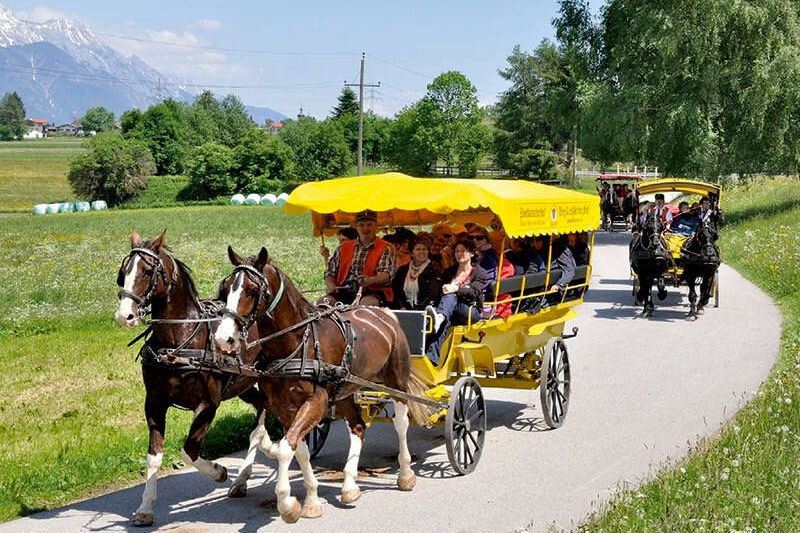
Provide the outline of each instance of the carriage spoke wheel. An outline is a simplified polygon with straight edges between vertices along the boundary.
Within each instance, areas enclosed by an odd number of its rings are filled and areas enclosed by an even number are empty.
[[[559,337],[554,337],[549,340],[545,346],[541,369],[540,400],[545,422],[551,428],[561,427],[567,414],[571,387],[570,382],[570,370],[568,352],[564,340]]]
[[[445,422],[445,430],[446,448],[449,460],[456,473],[463,475],[470,473],[475,469],[482,453],[487,425],[486,417],[485,400],[479,383],[472,377],[465,376],[459,379],[453,387],[451,394]]]
[[[329,418],[324,418],[306,435],[305,440],[310,452],[310,458],[313,459],[317,456],[322,449],[329,433],[332,420]]]

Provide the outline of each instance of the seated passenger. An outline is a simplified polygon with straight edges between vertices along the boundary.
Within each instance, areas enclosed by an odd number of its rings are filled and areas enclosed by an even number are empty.
[[[575,274],[576,264],[575,260],[570,249],[562,239],[554,239],[552,247],[552,259],[550,267],[551,271],[555,269],[561,269],[561,274],[555,282],[551,279],[551,285],[550,290],[561,292],[572,280]]]
[[[486,273],[477,263],[477,257],[473,241],[464,238],[456,243],[455,250],[456,264],[443,273],[442,278],[441,300],[435,310],[431,305],[425,309],[433,316],[433,326],[432,341],[428,351],[429,357],[434,364],[438,364],[442,342],[446,336],[447,329],[451,326],[467,324],[469,320],[476,323],[480,318],[478,310],[482,304],[487,281]]]
[[[513,295],[509,293],[504,293],[497,296],[496,301],[501,302],[494,306],[483,305],[482,318],[491,318],[495,317],[506,318],[512,314],[513,304],[509,301]],[[516,276],[515,267],[504,255],[502,261],[502,265],[499,270],[499,280],[510,278]],[[486,294],[486,300],[491,301],[495,300],[494,294]]]
[[[679,204],[679,214],[673,219],[672,230],[673,232],[683,236],[691,236],[700,224],[700,220],[695,211],[689,209],[689,204],[685,201],[681,201]]]
[[[334,252],[325,271],[325,279],[327,294],[322,300],[328,303],[341,302],[347,304],[353,303],[360,289],[361,292],[360,304],[365,305],[385,305],[392,301],[391,279],[394,273],[394,255],[388,243],[377,237],[377,214],[373,211],[367,210],[356,214],[356,229],[358,233],[358,239],[344,241]]]
[[[393,281],[394,309],[411,310],[423,310],[428,306],[436,305],[441,292],[441,280],[439,271],[429,258],[429,254],[431,243],[429,239],[419,237],[412,246],[411,262],[398,268]]]
[[[354,240],[358,238],[358,234],[355,228],[351,227],[347,227],[338,229],[338,242],[340,246],[344,241],[349,240]],[[330,258],[330,252],[328,248],[323,243],[320,247],[320,254],[323,258],[326,263],[326,265]]]
[[[579,235],[575,233],[567,234],[567,245],[575,261],[576,266],[586,265],[589,261],[589,252],[588,245],[586,241],[587,235],[583,233]]]
[[[403,227],[396,228],[394,233],[384,236],[383,239],[387,242],[391,244],[395,253],[395,267],[398,268],[407,264],[411,260],[410,249],[415,238],[414,233]]]

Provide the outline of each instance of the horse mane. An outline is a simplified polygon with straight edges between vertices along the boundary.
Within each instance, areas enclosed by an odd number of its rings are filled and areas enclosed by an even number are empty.
[[[284,297],[289,298],[293,306],[304,311],[309,312],[313,311],[314,307],[296,286],[293,281],[285,272],[278,268],[270,258],[267,262],[267,265],[271,266],[279,276],[283,279],[285,288]],[[243,262],[251,266],[255,266],[257,256],[250,256]]]
[[[167,246],[162,244],[160,248],[162,250],[167,254],[177,267],[179,275],[181,275],[185,283],[188,294],[193,300],[199,303],[200,299],[193,276],[191,268],[182,261],[174,256],[171,249]],[[142,244],[149,249],[152,249],[152,241],[146,241]]]

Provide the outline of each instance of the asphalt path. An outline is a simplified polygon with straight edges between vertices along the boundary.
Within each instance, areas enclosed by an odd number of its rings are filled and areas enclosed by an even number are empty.
[[[572,371],[572,396],[567,420],[561,429],[547,430],[541,417],[537,391],[486,390],[489,429],[485,449],[477,469],[469,476],[456,476],[449,468],[441,429],[410,428],[409,444],[418,481],[413,492],[401,492],[395,488],[397,442],[391,424],[377,424],[369,429],[361,458],[361,498],[352,505],[342,505],[338,499],[348,440],[344,424],[338,421],[314,465],[320,477],[320,495],[325,501],[323,518],[283,524],[274,508],[275,464],[260,455],[246,499],[226,499],[227,484],[217,485],[191,468],[159,479],[154,529],[188,532],[320,531],[365,532],[484,532],[570,530],[622,485],[638,484],[658,469],[679,461],[699,438],[713,434],[745,402],[750,399],[769,372],[778,354],[781,314],[768,297],[725,264],[720,269],[721,307],[711,308],[697,322],[686,321],[686,289],[671,289],[667,300],[658,303],[653,318],[643,319],[633,305],[625,233],[598,234],[592,286],[573,324],[580,328],[579,336],[568,341]],[[0,532],[131,531],[130,517],[139,502],[144,485],[140,485],[1,525]],[[299,470],[292,469],[292,494],[304,493]],[[223,459],[233,478],[241,455]]]

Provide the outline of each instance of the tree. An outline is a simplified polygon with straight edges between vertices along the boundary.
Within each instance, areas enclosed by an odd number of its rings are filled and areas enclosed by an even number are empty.
[[[123,113],[120,118],[120,127],[122,135],[127,138],[135,131],[142,117],[142,113],[138,108],[133,108]]]
[[[129,137],[144,140],[151,152],[159,175],[179,174],[183,172],[187,148],[187,125],[185,104],[181,104],[170,99],[150,107],[142,115]]]
[[[247,112],[245,106],[237,96],[233,94],[229,94],[223,98],[220,104],[222,115],[222,122],[220,125],[220,142],[229,147],[234,147],[245,135],[249,130],[255,127],[255,124]]]
[[[295,157],[295,177],[301,181],[315,181],[343,175],[353,163],[352,157],[344,138],[341,128],[333,121],[319,122],[309,117],[303,117],[295,121],[287,121],[279,134],[280,138],[292,149]]]
[[[207,142],[193,150],[187,162],[187,173],[191,186],[198,198],[213,198],[220,195],[234,193],[236,189],[236,181],[232,175],[232,171],[234,164],[233,153],[230,148],[215,142]]]
[[[110,131],[114,128],[115,122],[115,114],[101,106],[88,109],[83,117],[79,120],[84,132],[88,132],[92,131],[99,133]]]
[[[225,121],[225,115],[221,105],[210,91],[203,91],[195,100],[188,112],[189,138],[190,145],[197,146],[210,141],[221,143],[223,140],[222,132]]]
[[[341,118],[345,116],[357,116],[359,112],[359,104],[355,92],[349,87],[344,87],[339,96],[337,106],[332,111],[332,118]]]
[[[461,176],[475,176],[477,166],[488,142],[489,130],[483,122],[484,115],[478,104],[475,87],[464,75],[456,71],[442,73],[428,85],[426,96],[412,106],[403,110],[398,116],[392,129],[392,138],[388,152],[390,161],[413,173],[428,173],[439,159],[448,167],[457,167]]]
[[[26,131],[25,120],[25,109],[22,100],[16,92],[7,92],[0,101],[0,140],[21,140]]]
[[[266,180],[289,180],[294,174],[294,155],[291,149],[279,136],[271,134],[261,129],[253,129],[247,133],[240,144],[235,148],[233,157],[238,192],[258,192],[265,186]]]
[[[76,195],[80,198],[105,200],[109,205],[116,205],[129,199],[146,188],[148,180],[155,170],[153,159],[146,145],[138,140],[124,139],[118,132],[100,134],[88,141],[88,151],[76,157],[71,161],[67,177]]]

